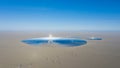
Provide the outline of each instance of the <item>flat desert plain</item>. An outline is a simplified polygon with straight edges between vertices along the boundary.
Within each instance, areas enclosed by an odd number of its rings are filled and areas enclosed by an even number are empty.
[[[31,46],[27,44],[21,42],[21,40],[27,39],[30,38],[35,38],[44,37],[49,35],[49,32],[45,32],[25,31],[1,31],[0,34],[0,68],[120,68],[120,32],[115,31],[103,32],[102,31],[100,32],[96,31],[92,32],[70,32],[63,31],[65,32],[56,32],[50,33],[54,36],[59,37],[77,37],[81,39],[85,39],[92,36],[100,37],[104,40],[87,40],[87,44],[81,46],[73,47],[65,47],[60,45],[52,44],[46,44],[38,46]]]

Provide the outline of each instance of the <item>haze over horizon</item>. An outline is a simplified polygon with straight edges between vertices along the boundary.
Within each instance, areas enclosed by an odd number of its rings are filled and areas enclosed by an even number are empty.
[[[120,23],[120,5],[120,1],[116,0],[0,0],[0,30],[28,30],[26,31],[33,30],[71,30],[94,30],[111,31],[120,31],[120,27],[119,29]]]

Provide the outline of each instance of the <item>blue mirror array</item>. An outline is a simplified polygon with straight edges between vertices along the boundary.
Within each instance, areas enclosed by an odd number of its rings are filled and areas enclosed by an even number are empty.
[[[42,44],[45,44],[49,43],[50,40],[50,43],[54,43],[59,44],[63,46],[72,46],[70,47],[75,46],[79,46],[84,45],[88,42],[84,40],[74,39],[66,39],[62,38],[64,39],[60,38],[62,39],[51,39],[53,40],[45,39],[34,39],[22,40],[22,42],[27,44],[35,46],[38,45],[38,46]]]
[[[38,45],[48,43],[48,40],[42,40],[38,39],[40,40],[31,39],[29,40],[22,40],[22,42],[23,42],[30,45]]]
[[[85,40],[72,39],[60,39],[58,40],[53,40],[53,42],[66,46],[79,46],[83,45],[87,43]]]
[[[92,37],[88,38],[88,40],[102,40],[102,38],[96,37]]]

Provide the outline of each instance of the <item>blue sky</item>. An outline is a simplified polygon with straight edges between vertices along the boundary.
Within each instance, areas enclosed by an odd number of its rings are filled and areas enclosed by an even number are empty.
[[[120,30],[120,1],[118,0],[0,0],[0,30],[116,30]]]

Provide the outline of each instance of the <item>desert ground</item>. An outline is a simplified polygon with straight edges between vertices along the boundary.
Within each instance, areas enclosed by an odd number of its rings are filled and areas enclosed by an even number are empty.
[[[54,36],[59,37],[78,37],[81,39],[85,39],[89,37],[94,36],[103,38],[103,40],[87,40],[87,44],[82,46],[72,47],[65,47],[60,45],[50,44],[51,45],[47,44],[38,46],[31,46],[27,44],[21,42],[21,40],[27,39],[30,38],[35,38],[44,37],[48,36],[50,32],[42,32],[36,31],[38,32],[32,31],[1,31],[0,34],[0,68],[120,68],[120,32],[114,31],[103,31],[97,32],[99,31],[89,32],[91,31],[82,32],[78,31],[74,32],[65,32],[67,31],[60,32],[56,32],[50,33]]]

